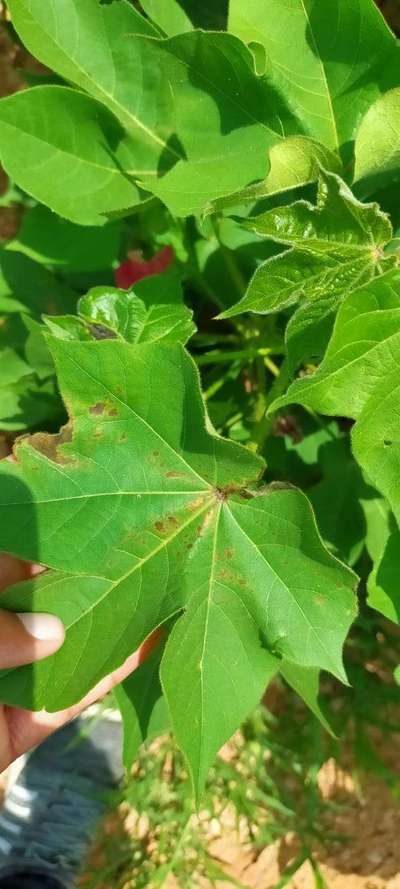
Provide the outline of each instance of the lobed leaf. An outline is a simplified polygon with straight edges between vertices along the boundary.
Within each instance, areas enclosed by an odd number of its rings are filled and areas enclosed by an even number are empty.
[[[321,171],[316,207],[305,201],[277,208],[243,222],[245,227],[291,249],[268,260],[257,269],[243,298],[219,317],[229,318],[246,311],[267,314],[288,308],[300,301],[301,305],[289,321],[286,334],[289,361],[293,370],[302,360],[320,354],[329,336],[337,307],[345,294],[395,263],[391,256],[383,257],[383,248],[391,238],[392,230],[389,217],[380,210],[377,204],[363,204],[356,200],[344,182],[334,174]]]
[[[53,335],[63,339],[81,340],[100,339],[117,336],[129,343],[186,343],[197,329],[192,320],[192,312],[179,300],[156,302],[162,299],[160,292],[161,288],[165,287],[164,276],[151,276],[151,288],[137,284],[134,289],[128,292],[111,287],[96,287],[80,300],[78,306],[78,317],[68,316],[45,318],[46,323]],[[149,301],[149,289],[154,299]],[[140,298],[141,293],[146,297],[147,301]]]
[[[183,611],[170,636],[163,659],[162,676],[174,729],[187,758],[197,793],[201,792],[210,759],[261,695],[277,655],[307,666],[325,668],[344,678],[341,654],[342,644],[355,612],[354,574],[330,556],[321,542],[307,498],[297,490],[251,490],[263,469],[263,461],[240,446],[217,437],[207,420],[194,365],[181,346],[133,345],[121,341],[75,342],[50,339],[61,391],[71,414],[71,424],[58,436],[37,435],[18,442],[15,465],[0,466],[2,480],[1,507],[8,515],[0,530],[0,549],[42,563],[52,569],[37,579],[14,587],[2,601],[10,610],[49,610],[59,615],[67,628],[66,644],[56,655],[32,666],[1,674],[0,695],[3,701],[30,708],[59,709],[82,697],[85,691],[113,669],[158,626]]]

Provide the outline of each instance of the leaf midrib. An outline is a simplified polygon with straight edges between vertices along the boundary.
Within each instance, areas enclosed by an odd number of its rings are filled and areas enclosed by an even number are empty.
[[[79,615],[72,623],[67,625],[67,629],[71,629],[76,624],[85,617],[93,612],[120,584],[124,582],[166,547],[195,521],[202,515],[212,509],[212,499],[210,496],[198,511],[192,513],[189,519],[172,532],[169,536],[162,539],[159,544],[124,574],[114,581],[105,578],[109,583],[109,585],[104,593],[97,599],[95,604],[79,614]],[[75,577],[74,573],[70,573],[63,571],[63,576]],[[87,578],[94,576],[89,573],[83,576]],[[54,573],[57,574],[57,568]]]
[[[22,133],[33,141],[46,145],[49,148],[61,155],[71,158],[75,161],[91,167],[97,168],[104,172],[110,173],[114,176],[118,176],[123,178],[120,169],[113,167],[109,167],[88,159],[82,157],[56,145],[20,126],[11,123],[0,118],[0,127],[4,126],[18,133]],[[127,171],[128,175],[134,175],[129,171]],[[135,183],[131,182],[132,187],[135,187]]]
[[[325,85],[327,98],[331,116],[332,127],[335,143],[335,147],[338,152],[340,149],[340,141],[338,133],[334,108],[329,86],[326,70],[320,54],[313,28],[305,6],[304,0],[300,0],[309,30],[316,57],[319,63],[321,70],[323,81]]]

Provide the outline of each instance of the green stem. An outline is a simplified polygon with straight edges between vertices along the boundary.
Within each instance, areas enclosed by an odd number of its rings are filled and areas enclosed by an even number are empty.
[[[250,361],[257,359],[258,354],[258,350],[254,349],[242,349],[244,350],[220,351],[211,351],[202,355],[194,356],[196,363],[200,366],[217,363],[232,363],[237,360]]]
[[[226,247],[222,241],[220,235],[218,220],[214,218],[212,223],[215,236],[218,241],[223,259],[228,272],[235,287],[238,292],[241,298],[247,288],[247,282],[238,263],[235,258],[233,251]]]
[[[283,394],[287,388],[290,379],[287,358],[282,363],[279,373],[269,391],[265,399],[264,406],[264,412],[255,430],[253,437],[254,448],[260,451],[263,449],[266,440],[271,433],[273,426],[274,420],[272,415],[267,415],[267,410],[276,398]]]

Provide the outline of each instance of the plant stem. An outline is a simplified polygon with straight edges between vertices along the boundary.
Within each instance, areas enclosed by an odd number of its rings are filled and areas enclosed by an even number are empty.
[[[243,349],[244,350],[220,351],[211,351],[202,355],[195,356],[196,363],[200,366],[217,363],[231,363],[237,360],[250,361],[257,357],[257,350]]]
[[[239,294],[241,298],[247,288],[247,282],[239,265],[236,260],[233,252],[222,242],[219,229],[218,220],[214,217],[212,224],[215,236],[219,244],[221,252],[225,265],[236,290]]]
[[[244,360],[250,362],[255,360],[260,362],[259,367],[260,378],[259,381],[263,380],[262,385],[265,386],[265,372],[264,365],[266,364],[274,375],[279,375],[279,370],[276,365],[267,358],[269,350],[264,348],[245,348],[247,349],[227,351],[213,350],[202,355],[194,356],[196,363],[200,366],[216,363],[232,363],[237,360]],[[275,369],[271,370],[270,364]]]
[[[264,412],[255,430],[253,437],[254,448],[260,451],[263,449],[265,442],[272,430],[274,421],[272,416],[267,414],[268,409],[275,399],[281,395],[287,388],[289,381],[289,368],[286,358],[282,363],[279,373],[269,391],[264,402]]]

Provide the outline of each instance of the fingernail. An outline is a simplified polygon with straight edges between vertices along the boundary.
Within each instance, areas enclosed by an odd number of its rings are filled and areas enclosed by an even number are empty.
[[[38,640],[42,641],[57,640],[62,640],[65,634],[65,630],[63,624],[59,618],[53,615],[44,613],[19,613],[18,616],[20,620],[29,634]]]

